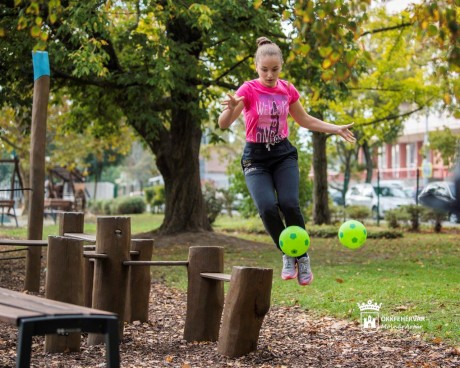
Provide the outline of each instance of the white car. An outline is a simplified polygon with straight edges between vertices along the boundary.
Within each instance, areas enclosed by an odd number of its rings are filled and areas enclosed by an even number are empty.
[[[356,184],[350,187],[345,196],[345,202],[347,206],[356,205],[365,206],[371,210],[373,218],[377,218],[377,208],[379,208],[379,214],[380,218],[384,218],[384,213],[388,210],[397,208],[401,206],[415,204],[415,200],[407,196],[407,194],[399,187],[391,185],[379,185],[379,197],[377,194],[377,185],[366,183]]]

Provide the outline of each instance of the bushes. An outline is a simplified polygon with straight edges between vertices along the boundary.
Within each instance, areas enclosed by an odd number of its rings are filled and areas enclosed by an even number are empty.
[[[397,228],[403,225],[410,224],[410,230],[415,231],[420,231],[420,220],[433,223],[433,228],[435,232],[440,232],[442,228],[442,221],[446,218],[446,214],[425,207],[413,205],[408,205],[406,206],[402,206],[396,209],[386,211],[385,218],[387,220],[389,228]]]
[[[392,228],[396,228],[400,227],[400,222],[402,222],[407,223],[410,219],[411,218],[409,212],[403,207],[402,207],[394,209],[388,210],[385,212],[385,220],[387,221],[388,227]]]
[[[143,198],[139,196],[137,197],[123,197],[119,200],[118,200],[115,208],[116,214],[139,214],[145,212],[146,208],[146,204]]]
[[[224,202],[222,198],[217,196],[217,190],[213,184],[209,183],[205,183],[203,190],[203,196],[206,206],[208,218],[210,224],[214,223],[217,217],[221,212],[223,208]]]
[[[364,223],[364,220],[371,217],[371,212],[367,207],[363,206],[353,205],[355,206],[350,206],[346,207],[345,211],[347,216],[347,218],[355,219],[356,220]]]
[[[146,208],[146,204],[143,197],[137,196],[139,197],[121,197],[114,199],[108,200],[104,200],[92,201],[90,204],[90,211],[96,215],[114,215],[135,214],[139,214],[145,212]]]

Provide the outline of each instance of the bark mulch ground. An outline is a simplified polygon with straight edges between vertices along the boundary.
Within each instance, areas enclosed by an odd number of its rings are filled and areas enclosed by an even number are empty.
[[[460,367],[460,349],[445,345],[442,341],[428,342],[408,331],[394,332],[379,330],[366,331],[362,329],[359,323],[327,317],[321,317],[305,311],[298,307],[272,307],[263,322],[257,351],[241,358],[233,359],[220,356],[217,352],[217,342],[189,343],[182,339],[186,308],[186,293],[167,287],[158,280],[152,280],[149,316],[149,323],[136,322],[125,325],[125,332],[120,347],[122,367],[177,367],[181,368],[200,367],[342,367]],[[86,335],[82,341],[81,353],[47,354],[43,352],[44,337],[34,337],[31,367],[105,367],[105,346],[87,346]],[[17,328],[0,322],[0,367],[15,367]],[[14,260],[1,263],[0,278],[0,287],[22,291],[24,277],[24,260]],[[39,295],[44,295],[43,286]],[[197,239],[194,234],[192,243]]]

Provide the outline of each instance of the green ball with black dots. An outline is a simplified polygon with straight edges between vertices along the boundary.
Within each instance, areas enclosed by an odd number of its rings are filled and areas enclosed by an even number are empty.
[[[354,220],[348,220],[341,225],[338,232],[338,237],[341,244],[350,249],[356,249],[361,247],[365,242],[367,238],[367,231],[365,227],[361,222]]]
[[[304,255],[308,250],[310,246],[310,238],[308,232],[303,228],[299,226],[289,226],[282,231],[279,238],[279,245],[282,252],[291,257],[296,257]]]

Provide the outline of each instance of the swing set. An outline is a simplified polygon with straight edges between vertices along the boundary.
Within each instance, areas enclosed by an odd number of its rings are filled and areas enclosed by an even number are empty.
[[[3,226],[5,219],[8,217],[14,218],[17,227],[18,227],[18,223],[16,211],[16,201],[21,198],[24,194],[24,190],[30,190],[24,188],[22,179],[20,174],[19,167],[19,160],[17,156],[12,159],[0,159],[0,165],[4,164],[7,165],[13,165],[13,171],[11,177],[9,188],[6,188],[0,185],[0,193],[1,225]]]

